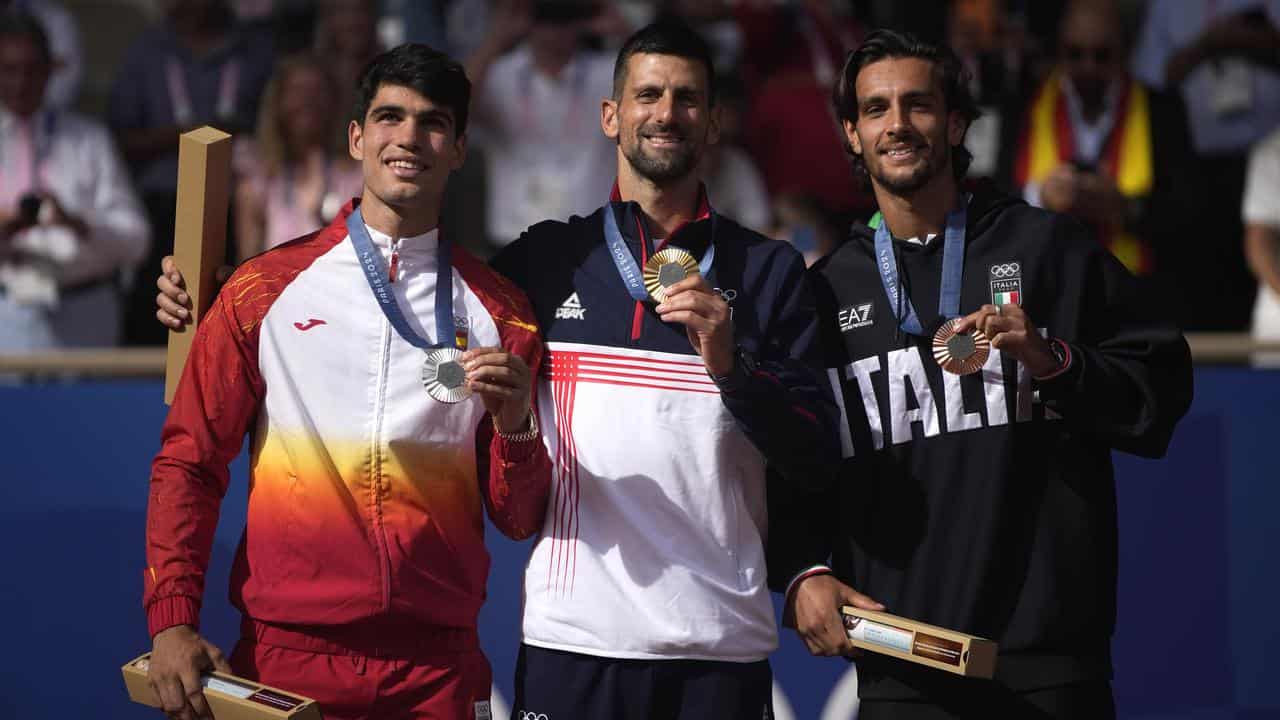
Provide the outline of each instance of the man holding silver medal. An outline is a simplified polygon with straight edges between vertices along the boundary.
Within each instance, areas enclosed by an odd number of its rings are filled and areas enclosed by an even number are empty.
[[[536,224],[494,258],[493,266],[528,293],[549,349],[537,409],[553,464],[552,493],[525,575],[522,634],[513,713],[568,718],[731,718],[771,716],[771,673],[767,660],[778,640],[765,572],[766,465],[773,471],[768,484],[827,487],[838,460],[837,411],[819,371],[818,320],[802,257],[786,243],[765,238],[716,213],[695,170],[706,146],[718,138],[717,108],[710,49],[696,33],[682,24],[657,24],[641,29],[624,43],[615,66],[613,96],[601,100],[601,129],[617,146],[618,181],[592,215]],[[158,318],[180,325],[186,300],[173,282],[161,277]]]
[[[1192,397],[1190,357],[1182,334],[1138,293],[1135,279],[1083,227],[1067,217],[1031,207],[980,185],[969,195],[959,188],[970,158],[963,137],[976,112],[958,61],[950,51],[891,31],[876,31],[848,58],[832,96],[855,167],[868,175],[880,209],[868,226],[854,224],[850,240],[816,266],[832,378],[844,410],[842,479],[828,493],[771,495],[770,578],[787,589],[787,617],[814,655],[849,654],[839,606],[879,610],[998,641],[1000,652],[994,681],[968,679],[869,652],[858,659],[860,718],[1113,717],[1109,647],[1115,620],[1117,531],[1111,453],[1114,448],[1149,457],[1161,456]]]
[[[348,148],[363,167],[364,191],[329,226],[246,261],[229,279],[199,327],[154,461],[148,515],[144,604],[154,645],[149,676],[168,714],[174,718],[209,717],[199,678],[207,669],[227,670],[317,699],[326,718],[488,717],[491,675],[475,629],[489,569],[482,528],[484,509],[501,532],[518,540],[536,533],[545,512],[551,466],[531,406],[532,379],[541,364],[542,346],[532,312],[521,291],[458,247],[438,224],[445,182],[464,160],[470,85],[459,63],[422,45],[403,45],[372,60],[362,78]],[[247,432],[252,440],[248,523],[232,569],[232,602],[243,612],[242,637],[229,661],[197,632],[204,576],[231,459],[239,453]]]

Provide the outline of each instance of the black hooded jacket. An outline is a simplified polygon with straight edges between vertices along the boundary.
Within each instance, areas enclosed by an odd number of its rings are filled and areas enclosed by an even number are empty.
[[[924,246],[894,240],[900,282],[918,313],[927,337],[912,336],[900,329],[876,266],[873,229],[855,224],[849,240],[815,267],[831,377],[847,421],[840,479],[823,496],[775,483],[770,492],[770,584],[779,591],[803,569],[827,563],[843,582],[885,604],[888,612],[994,639],[1001,645],[996,680],[1020,691],[1109,675],[1117,574],[1117,519],[1111,452],[1114,448],[1153,458],[1164,454],[1175,425],[1191,404],[1192,380],[1189,350],[1181,334],[1139,291],[1132,276],[1075,221],[980,188],[969,201],[960,314],[968,314],[1008,292],[1047,336],[1063,340],[1071,352],[1068,370],[1047,381],[1034,380],[1018,362],[994,349],[982,371],[963,377],[943,372],[932,355],[932,334],[944,319],[937,316],[944,242],[940,237]],[[962,679],[871,653],[858,660],[863,698],[907,698],[922,690],[931,695]]]

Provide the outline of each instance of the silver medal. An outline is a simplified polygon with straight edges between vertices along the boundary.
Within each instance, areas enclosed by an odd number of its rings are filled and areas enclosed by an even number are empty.
[[[472,394],[466,382],[466,373],[461,361],[462,351],[453,347],[444,347],[428,351],[423,367],[422,376],[423,383],[431,397],[443,403],[456,403],[466,399]]]

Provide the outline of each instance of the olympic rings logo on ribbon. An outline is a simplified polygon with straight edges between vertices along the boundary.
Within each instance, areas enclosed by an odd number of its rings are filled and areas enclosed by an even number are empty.
[[[993,266],[990,269],[992,276],[999,278],[1013,277],[1020,273],[1020,263],[1012,262]]]
[[[522,710],[518,714],[518,720],[549,720],[548,714],[544,713],[539,713]]]

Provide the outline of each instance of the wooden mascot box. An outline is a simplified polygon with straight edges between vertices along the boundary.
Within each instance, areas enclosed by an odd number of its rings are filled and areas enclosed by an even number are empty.
[[[219,673],[203,675],[204,695],[211,710],[217,720],[323,720],[319,707],[313,700],[236,676]],[[124,679],[131,700],[146,705],[159,708],[161,703],[148,681],[150,652],[125,664],[122,668]]]
[[[846,633],[853,645],[862,649],[894,657],[963,676],[990,679],[994,675],[998,649],[997,643],[987,639],[885,613],[844,606],[841,610]]]

